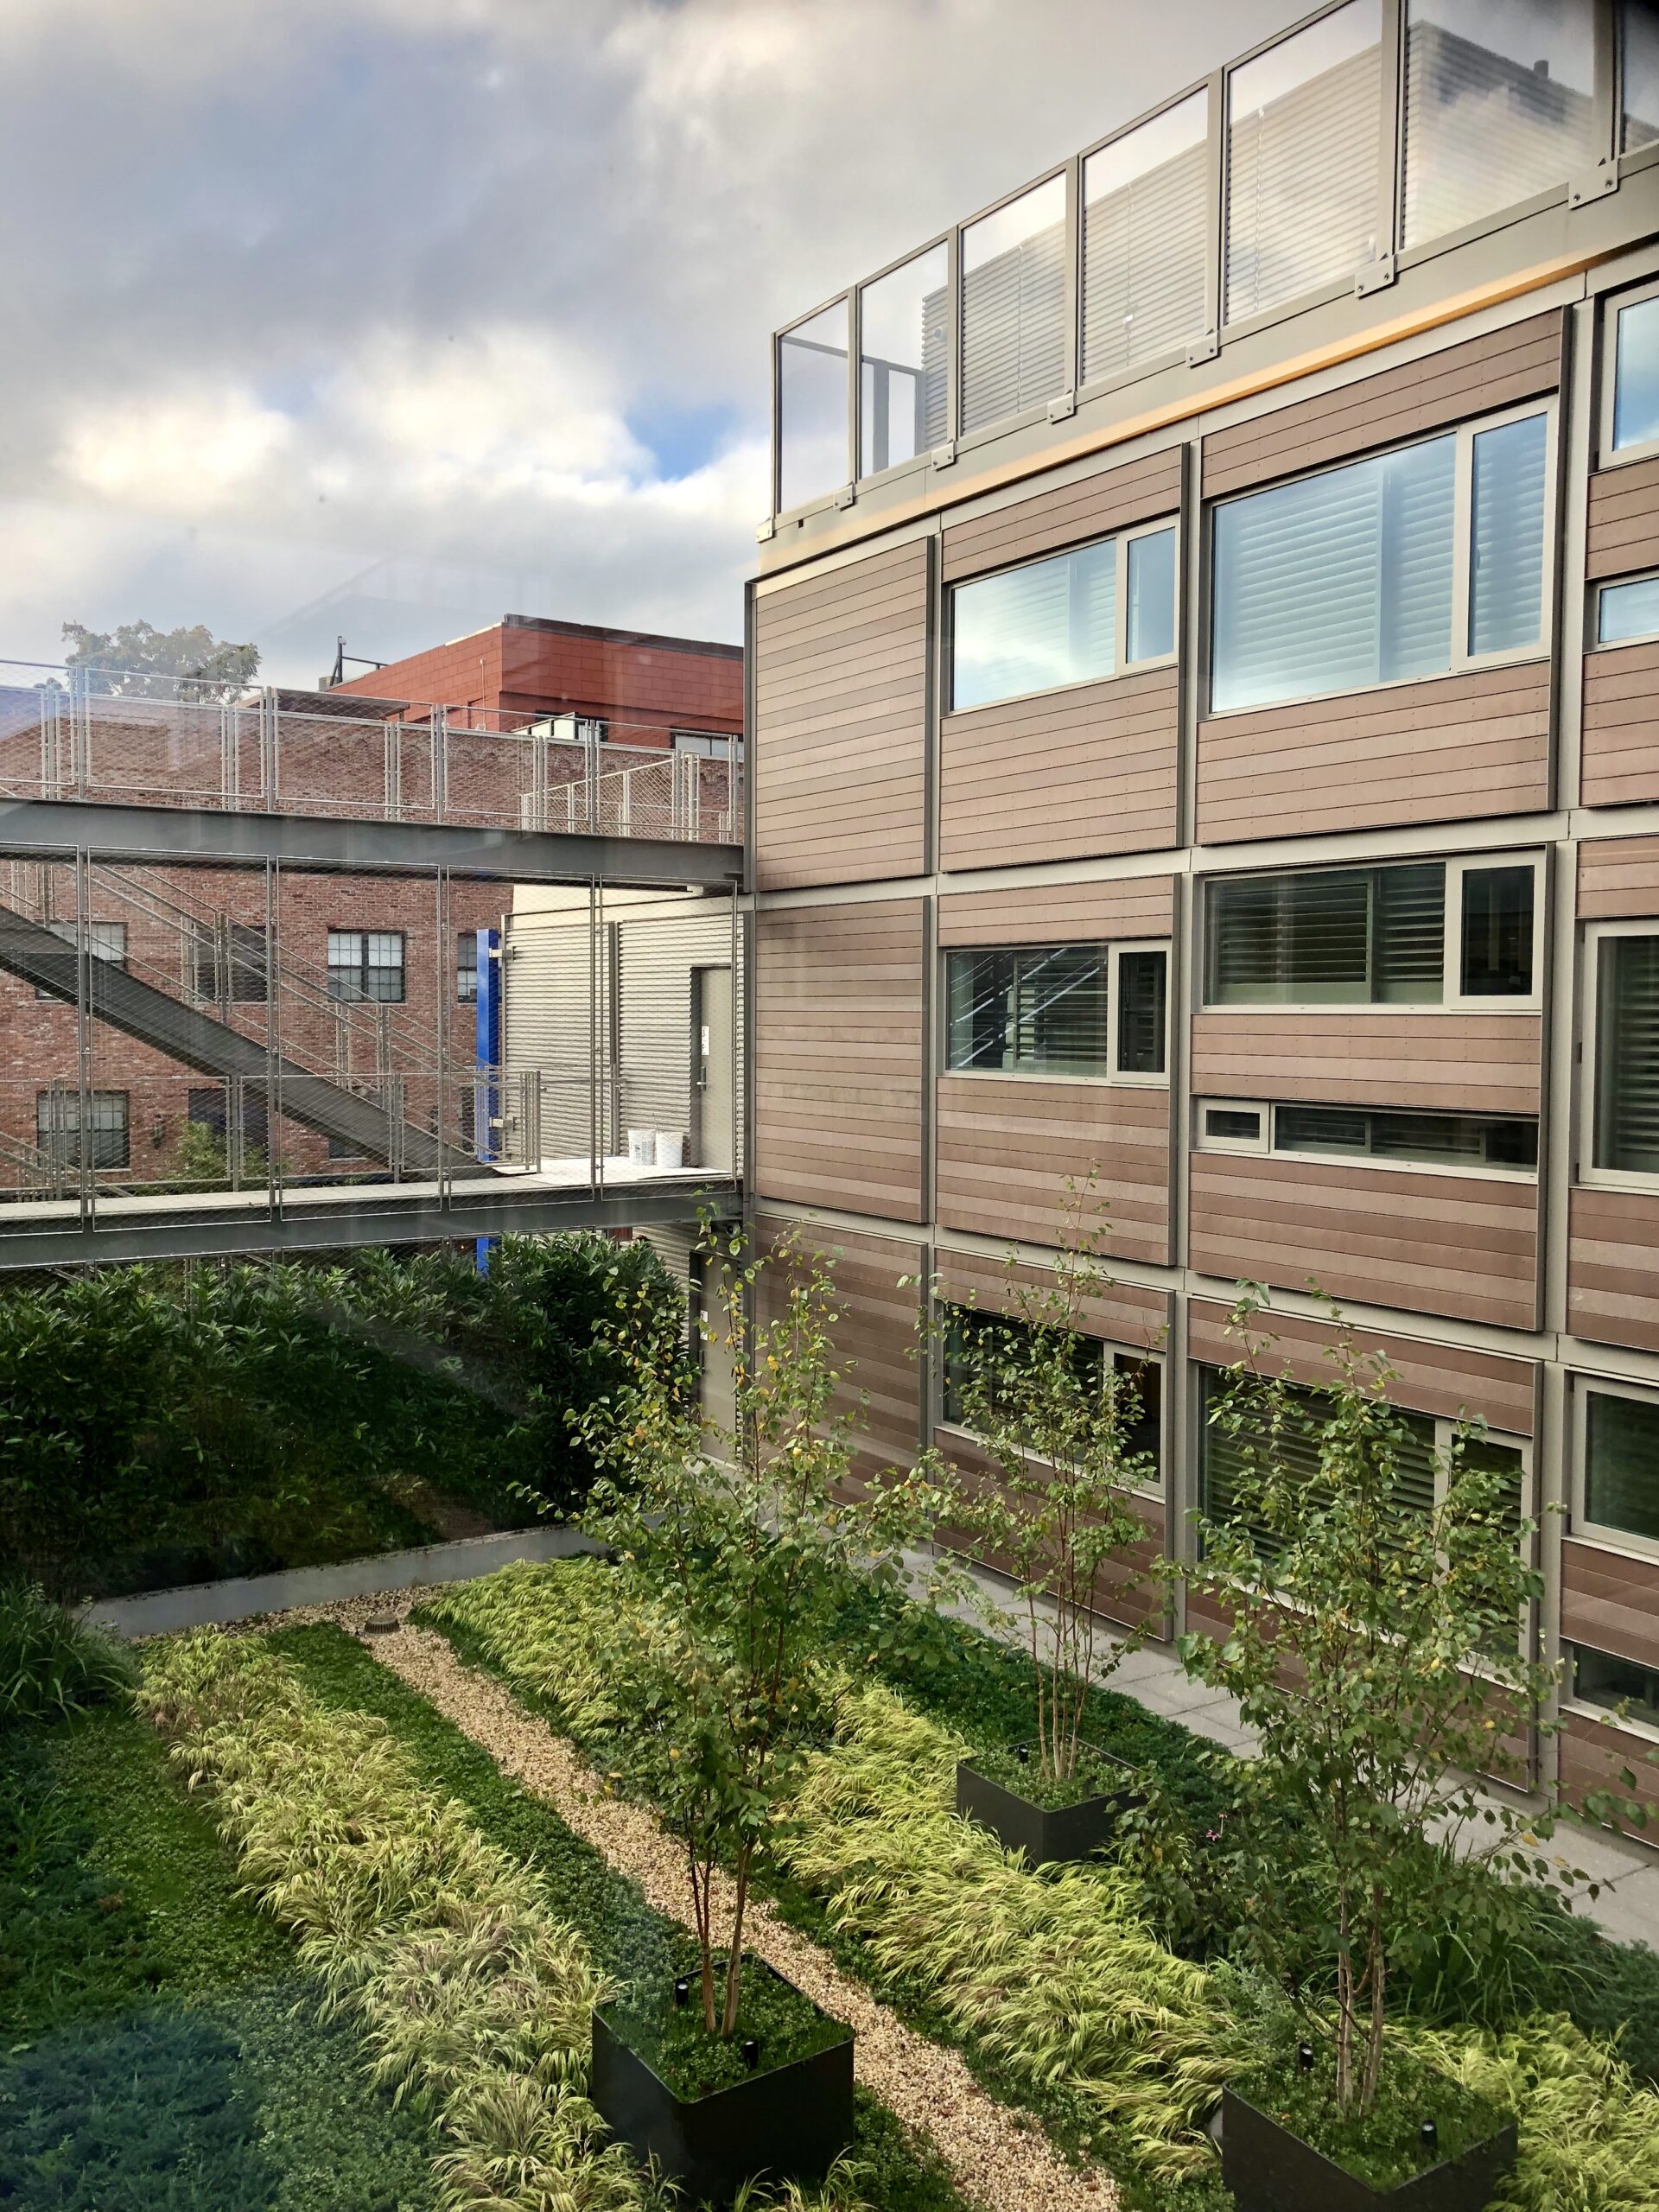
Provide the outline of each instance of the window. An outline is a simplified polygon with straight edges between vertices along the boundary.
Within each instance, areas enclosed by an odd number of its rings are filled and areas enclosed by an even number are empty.
[[[849,304],[842,299],[782,334],[778,340],[777,364],[779,429],[779,512],[786,512],[839,490],[848,480],[848,427]]]
[[[1539,963],[1536,867],[1532,861],[1461,861],[1215,879],[1205,892],[1205,999],[1210,1005],[1493,1004],[1531,1000]]]
[[[1579,1644],[1573,1650],[1572,1694],[1577,1700],[1610,1708],[1650,1726],[1659,1726],[1659,1669]]]
[[[1083,232],[1082,379],[1090,383],[1182,351],[1205,330],[1209,217],[1208,93],[1201,89],[1088,156],[1082,165]]]
[[[124,1168],[130,1166],[129,1095],[126,1091],[97,1090],[90,1095],[86,1146],[82,1145],[79,1095],[73,1090],[53,1090],[36,1093],[36,1141],[39,1150],[65,1166],[95,1169]]]
[[[1628,152],[1659,139],[1659,16],[1649,0],[1624,0],[1621,9],[1623,50],[1623,102],[1622,149]]]
[[[1267,1147],[1268,1109],[1261,1106],[1235,1104],[1231,1103],[1200,1102],[1196,1108],[1199,1146],[1205,1149],[1232,1151],[1265,1152]]]
[[[1592,1166],[1616,1173],[1659,1175],[1659,934],[1610,930],[1596,933],[1591,940],[1594,1085]]]
[[[264,1004],[268,995],[269,948],[265,926],[235,923],[215,925],[194,924],[194,994],[199,1001]]]
[[[1377,258],[1380,190],[1381,0],[1351,1],[1230,72],[1228,78],[1225,319],[1230,323],[1257,315],[1318,288],[1350,278],[1357,268]]]
[[[1437,238],[1569,181],[1596,162],[1593,0],[1407,0],[1403,240],[1408,248]]]
[[[479,995],[478,933],[474,931],[462,931],[457,933],[457,999],[460,1003],[476,1003]]]
[[[1522,1173],[1536,1170],[1537,1125],[1535,1119],[1428,1113],[1395,1109],[1282,1104],[1273,1108],[1273,1148],[1275,1152],[1302,1153],[1404,1163]]]
[[[703,758],[728,760],[734,757],[741,761],[743,751],[741,739],[729,733],[705,732],[676,729],[671,732],[671,745],[673,751]]]
[[[1085,1382],[1098,1373],[1102,1359],[1109,1358],[1134,1395],[1124,1411],[1132,1414],[1124,1440],[1127,1456],[1149,1462],[1130,1487],[1154,1488],[1161,1462],[1161,1369],[1159,1361],[1144,1354],[1110,1348],[1094,1338],[1078,1335],[1072,1341],[1076,1371]],[[1019,1318],[950,1306],[945,1311],[941,1370],[941,1420],[948,1426],[966,1429],[964,1399],[970,1374],[966,1347],[975,1338],[1004,1338],[1013,1348],[1026,1333],[1028,1325]]]
[[[1175,528],[1165,524],[1144,531],[1097,543],[956,586],[950,593],[951,710],[961,711],[1014,697],[1109,677],[1123,666],[1151,665],[1173,658],[1175,648]]]
[[[1622,306],[1618,312],[1612,355],[1613,374],[1611,449],[1616,453],[1636,453],[1659,442],[1659,293],[1652,293]]]
[[[862,288],[860,296],[860,475],[870,476],[938,447],[947,436],[948,372],[950,330],[947,248],[942,242]]]
[[[1587,1525],[1647,1544],[1659,1545],[1659,1400],[1627,1390],[1586,1385],[1578,1390],[1580,1424],[1578,1520]]]
[[[402,932],[380,932],[330,930],[327,939],[329,997],[340,1001],[401,1002],[404,998],[404,939]]]
[[[1602,588],[1599,594],[1595,641],[1599,645],[1613,645],[1659,634],[1659,577],[1649,577]]]
[[[222,1084],[190,1088],[188,1096],[188,1118],[190,1123],[206,1128],[220,1140],[225,1140],[230,1122],[226,1087]],[[244,1147],[266,1150],[269,1141],[268,1100],[263,1086],[244,1084],[238,1113]]]
[[[1547,410],[1455,433],[1227,501],[1214,510],[1211,711],[1221,713],[1441,674],[1478,660],[1539,649],[1545,630],[1545,556],[1549,446]],[[1461,646],[1453,612],[1465,591],[1469,613]],[[1458,531],[1460,486],[1468,500],[1467,531]]]
[[[124,970],[126,965],[126,925],[118,923],[91,922],[84,925],[88,957]],[[49,921],[43,925],[73,949],[77,944],[77,925],[73,921]],[[34,995],[37,1000],[57,1000],[60,995],[36,983]],[[73,962],[64,962],[66,986],[73,981]],[[54,966],[59,956],[53,956]]]
[[[1167,1064],[1167,947],[1073,945],[951,950],[946,954],[946,1065],[950,1070],[1076,1075],[1162,1082]]]
[[[969,434],[1001,418],[1042,404],[1065,390],[1067,379],[1066,283],[1066,181],[1063,175],[1052,178],[963,228],[961,233],[962,334],[962,430]]]

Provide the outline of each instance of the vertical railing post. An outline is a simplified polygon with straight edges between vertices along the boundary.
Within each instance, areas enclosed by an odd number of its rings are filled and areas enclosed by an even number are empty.
[[[532,825],[536,830],[545,832],[548,828],[548,798],[549,739],[545,723],[538,723],[532,728]]]
[[[441,823],[447,819],[448,803],[448,767],[447,743],[448,732],[446,709],[438,705],[432,709],[433,746],[433,796],[435,819]]]
[[[71,693],[71,742],[72,772],[76,798],[86,798],[92,773],[91,737],[90,679],[88,671],[78,668],[70,671]]]
[[[587,795],[586,827],[589,833],[596,833],[600,828],[600,740],[597,724],[591,720],[582,725],[586,791]]]

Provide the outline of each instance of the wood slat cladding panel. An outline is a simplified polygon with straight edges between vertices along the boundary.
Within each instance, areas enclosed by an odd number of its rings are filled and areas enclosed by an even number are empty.
[[[1586,578],[1592,582],[1659,565],[1659,457],[1596,472],[1589,478],[1586,530]]]
[[[1569,1537],[1563,1541],[1561,1573],[1561,1634],[1564,1640],[1582,1643],[1659,1669],[1659,1560],[1644,1559],[1608,1549],[1589,1541]]]
[[[925,1249],[919,1244],[843,1231],[763,1213],[756,1218],[757,1247],[770,1253],[792,1229],[800,1249],[823,1252],[832,1258],[837,1304],[843,1309],[834,1332],[836,1351],[846,1381],[836,1401],[840,1410],[853,1407],[866,1394],[865,1423],[855,1454],[855,1469],[865,1475],[892,1465],[910,1465],[916,1457],[920,1433],[920,1364],[911,1354],[917,1341],[919,1289],[899,1287],[901,1277],[919,1278],[925,1271]],[[777,1312],[777,1276],[768,1270],[761,1278],[758,1304],[763,1319]]]
[[[1581,798],[1584,805],[1609,805],[1659,799],[1659,642],[1592,652],[1585,657],[1581,746]]]
[[[1094,1194],[1108,1217],[1096,1249],[1104,1256],[1162,1264],[1169,1261],[1169,1099],[1163,1089],[1030,1077],[948,1075],[938,1078],[936,1146],[937,1217],[942,1228],[1058,1246],[1068,1223],[1066,1177],[1083,1181],[1096,1161],[1101,1170]]]
[[[1569,1802],[1581,1804],[1593,1791],[1610,1790],[1620,1799],[1634,1797],[1648,1809],[1649,1826],[1631,1831],[1650,1842],[1659,1810],[1659,1770],[1649,1763],[1653,1748],[1650,1738],[1588,1719],[1580,1713],[1567,1714],[1564,1728],[1557,1740],[1562,1793]],[[1637,1784],[1633,1789],[1621,1779],[1624,1769],[1634,1771]]]
[[[1334,1297],[1527,1330],[1535,1325],[1537,1188],[1491,1177],[1457,1177],[1265,1156],[1195,1153],[1191,1162],[1189,1260],[1202,1273],[1300,1291],[1311,1283]]]
[[[1579,845],[1577,913],[1581,920],[1659,918],[1659,837],[1586,839]]]
[[[755,608],[755,833],[757,882],[763,890],[918,874],[923,867],[928,632],[926,545],[918,541],[759,596]]]
[[[1179,445],[1128,464],[1079,479],[946,528],[943,534],[943,575],[947,582],[1033,558],[1176,512],[1180,505],[1181,452]]]
[[[1659,1351],[1659,1193],[1580,1186],[1569,1194],[1568,1326],[1573,1333],[1592,1341]]]
[[[1203,441],[1203,495],[1207,500],[1413,438],[1554,391],[1561,378],[1564,311],[1552,310],[1213,433]]]
[[[756,915],[755,1179],[760,1196],[906,1220],[922,1219],[923,907],[920,899],[761,912]]]
[[[1454,1420],[1464,1414],[1483,1418],[1494,1432],[1528,1438],[1534,1433],[1535,1363],[1361,1328],[1355,1331],[1355,1342],[1361,1353],[1383,1352],[1396,1372],[1389,1399],[1403,1409]],[[1259,1333],[1274,1339],[1269,1349],[1273,1369],[1313,1387],[1329,1386],[1333,1368],[1324,1350],[1332,1338],[1328,1324],[1274,1312],[1260,1317]],[[1226,1367],[1241,1357],[1240,1343],[1227,1332],[1228,1309],[1217,1302],[1194,1300],[1189,1308],[1189,1357],[1195,1363]]]
[[[1192,1086],[1196,1096],[1529,1115],[1539,1112],[1542,1021],[1537,1014],[1472,1014],[1370,1008],[1306,1014],[1260,1007],[1207,1011],[1196,1014],[1192,1024]]]
[[[1179,741],[1179,684],[1175,669],[1166,668],[944,716],[941,730],[940,836],[942,868],[962,870],[1165,849],[1175,843]]]
[[[1053,1286],[1052,1270],[1021,1262],[1012,1266],[981,1256],[938,1248],[933,1257],[938,1295],[948,1302],[975,1305],[982,1313],[1004,1313],[1015,1310],[1018,1287],[1027,1287],[1040,1290]],[[1135,1285],[1113,1283],[1098,1296],[1079,1301],[1076,1316],[1079,1331],[1130,1350],[1151,1350],[1161,1345],[1172,1319],[1170,1294]]]
[[[1198,734],[1198,823],[1200,842],[1210,842],[1486,817],[1545,808],[1548,802],[1549,671],[1546,661],[1446,677],[1364,693],[1229,715],[1201,723]]]
[[[941,946],[1039,944],[1167,938],[1173,928],[1174,877],[1159,875],[1090,883],[1009,887],[1003,890],[944,894],[938,905],[938,939]]]

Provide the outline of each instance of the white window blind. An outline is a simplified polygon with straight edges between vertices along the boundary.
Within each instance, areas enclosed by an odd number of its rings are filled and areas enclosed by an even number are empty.
[[[1208,95],[1200,90],[1087,158],[1083,166],[1083,379],[1089,381],[1122,372],[1142,362],[1182,350],[1205,329],[1209,215]]]
[[[1212,1004],[1438,1003],[1443,996],[1445,869],[1439,862],[1367,869],[1334,869],[1217,880],[1207,890],[1206,1000]]]
[[[1105,541],[1051,560],[1035,563],[955,588],[952,595],[952,706],[956,710],[1111,675],[1115,667],[1116,543]]]
[[[1609,936],[1600,940],[1597,982],[1597,1068],[1594,1162],[1597,1167],[1647,1174],[1659,1173],[1659,936]]]
[[[1314,289],[1346,278],[1378,253],[1381,67],[1381,0],[1352,0],[1230,73],[1228,85],[1228,163],[1224,317],[1230,323],[1258,315]]]
[[[1064,390],[1065,373],[1065,179],[1060,175],[965,228],[962,234],[962,428],[968,432],[1045,402]]]
[[[1469,652],[1473,656],[1522,649],[1541,633],[1548,420],[1534,414],[1478,434],[1473,440]]]

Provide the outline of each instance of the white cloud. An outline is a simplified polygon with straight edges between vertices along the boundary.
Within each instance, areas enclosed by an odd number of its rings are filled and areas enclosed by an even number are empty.
[[[111,502],[156,512],[213,515],[232,506],[251,486],[268,480],[270,468],[290,442],[293,425],[287,416],[239,390],[187,385],[162,393],[96,402],[66,424],[60,464],[69,482]]]

